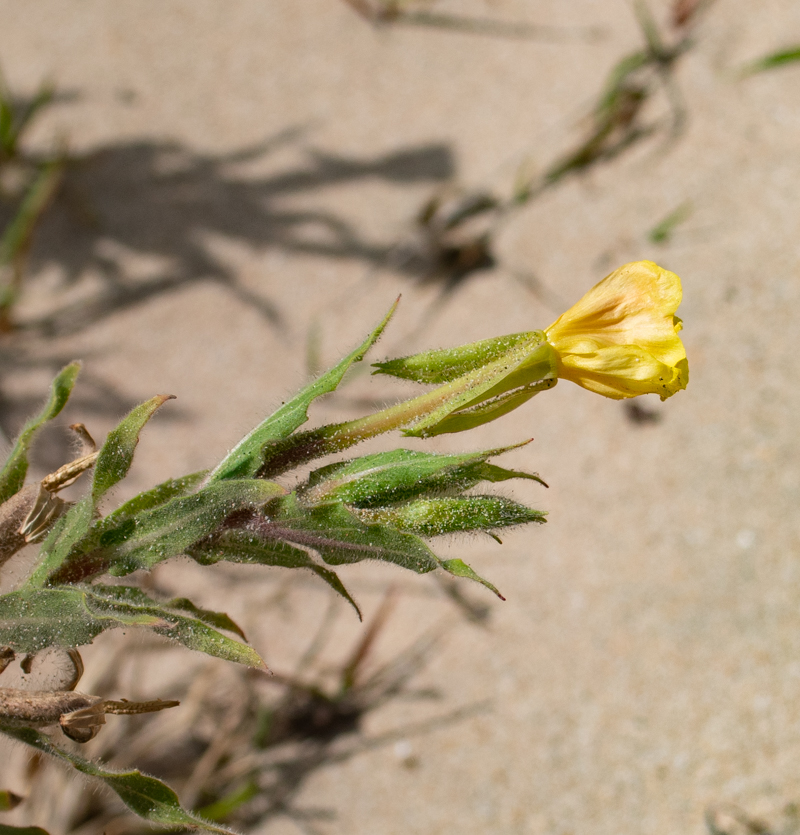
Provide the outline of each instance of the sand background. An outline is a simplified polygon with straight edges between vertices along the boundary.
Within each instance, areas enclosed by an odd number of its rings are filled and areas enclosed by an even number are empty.
[[[507,535],[503,547],[472,537],[440,546],[439,553],[463,557],[506,592],[504,604],[475,587],[464,592],[492,608],[484,626],[467,623],[434,582],[382,566],[355,566],[341,572],[369,613],[392,583],[401,599],[376,651],[387,659],[441,617],[457,621],[418,682],[440,692],[438,702],[390,702],[366,720],[366,736],[397,729],[403,745],[385,744],[314,771],[293,799],[294,809],[325,811],[319,819],[275,815],[257,832],[392,833],[654,833],[702,832],[708,807],[731,802],[771,819],[800,799],[800,581],[797,311],[799,297],[800,67],[738,80],[732,69],[800,37],[800,4],[720,0],[708,11],[676,76],[686,103],[687,130],[672,146],[655,139],[560,185],[516,214],[497,237],[498,268],[472,276],[419,328],[441,289],[386,266],[385,249],[408,236],[421,204],[446,182],[505,189],[522,158],[542,167],[572,145],[610,67],[641,44],[641,34],[626,2],[450,2],[439,10],[568,27],[597,25],[602,38],[509,39],[414,27],[373,28],[337,0],[119,0],[0,2],[3,69],[12,88],[29,94],[48,76],[66,96],[39,123],[33,139],[44,147],[58,135],[87,160],[76,174],[71,206],[54,211],[38,235],[19,317],[23,329],[2,344],[2,427],[10,435],[43,394],[54,370],[73,357],[85,360],[84,376],[63,423],[81,419],[100,437],[128,407],[161,391],[178,395],[148,427],[120,500],[162,479],[212,465],[261,417],[308,379],[306,344],[315,331],[325,366],[356,344],[401,292],[401,311],[375,358],[546,326],[569,304],[616,265],[649,257],[683,277],[685,340],[692,374],[689,388],[666,403],[647,403],[659,421],[633,424],[621,405],[563,383],[511,415],[468,436],[442,438],[425,449],[488,448],[534,436],[507,464],[538,471],[551,487],[514,486],[509,493],[551,512],[547,526]],[[278,574],[231,591],[187,565],[165,573],[164,584],[191,583],[198,601],[234,612],[272,667],[289,668],[319,621],[326,591],[303,586],[284,609],[268,607]],[[360,414],[359,398],[389,399],[399,388],[362,377],[311,413],[317,422]],[[685,201],[692,213],[663,246],[649,242],[647,231]],[[480,710],[432,730],[403,735],[403,727],[472,704]],[[359,625],[342,612],[330,653],[342,652]],[[532,273],[550,293],[535,295],[513,275]],[[60,454],[49,440],[39,456],[42,469]]]

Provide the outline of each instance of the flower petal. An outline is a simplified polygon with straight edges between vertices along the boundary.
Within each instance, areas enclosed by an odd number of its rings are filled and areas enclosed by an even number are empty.
[[[683,325],[675,314],[682,298],[682,289],[678,276],[648,261],[626,264],[606,277],[546,330],[547,339],[559,354],[559,375],[593,391],[615,398],[630,397],[645,393],[658,393],[663,399],[685,387],[688,380],[688,364],[684,347],[677,334]]]

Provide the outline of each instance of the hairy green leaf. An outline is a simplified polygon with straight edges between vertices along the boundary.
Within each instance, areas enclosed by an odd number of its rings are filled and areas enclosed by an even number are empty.
[[[255,650],[220,633],[219,629],[230,630],[244,639],[244,632],[227,614],[201,609],[184,597],[162,602],[151,599],[140,589],[124,586],[92,585],[89,603],[93,612],[100,613],[107,609],[113,614],[117,612],[138,612],[160,618],[165,622],[165,626],[153,625],[151,629],[182,644],[188,648],[248,666],[265,669],[266,665]]]
[[[185,612],[200,621],[215,628],[230,631],[240,636],[243,640],[247,640],[245,633],[227,614],[197,607],[189,598],[173,598],[161,604],[166,609],[175,612]]]
[[[208,471],[201,471],[181,478],[168,480],[147,491],[139,494],[105,517],[91,524],[89,530],[75,538],[59,540],[58,553],[49,561],[48,565],[60,566],[68,557],[72,560],[104,545],[114,544],[125,540],[135,526],[135,517],[139,514],[164,504],[172,499],[190,494],[199,486]],[[52,547],[49,537],[42,550],[49,553]],[[54,541],[60,537],[60,530],[50,532]],[[81,523],[71,517],[70,524],[77,524],[82,531]],[[79,538],[79,547],[74,547]],[[83,501],[91,502],[88,498]]]
[[[28,468],[28,453],[35,434],[43,424],[57,416],[65,405],[75,384],[80,368],[80,363],[74,362],[65,367],[56,377],[52,383],[50,398],[41,413],[27,421],[0,473],[0,503],[4,502],[22,488]]]
[[[98,547],[89,554],[78,548],[47,577],[50,583],[76,582],[108,571],[117,577],[141,568],[149,569],[160,562],[182,554],[194,543],[212,533],[228,515],[238,510],[262,505],[286,491],[278,485],[264,480],[244,479],[214,483],[191,495],[178,497],[125,518],[118,519],[115,526],[103,524]]]
[[[257,473],[264,462],[265,447],[288,436],[308,420],[308,409],[313,400],[336,389],[347,371],[353,364],[361,361],[369,349],[377,340],[388,323],[397,306],[396,301],[383,320],[361,345],[337,364],[281,407],[246,436],[215,469],[211,477],[212,482],[224,479],[251,477]]]
[[[141,430],[161,405],[170,399],[174,399],[174,395],[158,395],[134,408],[107,437],[95,464],[92,488],[92,496],[95,506],[107,491],[126,476],[131,465]]]
[[[115,792],[129,809],[145,820],[172,828],[184,828],[192,830],[203,830],[221,835],[235,835],[233,830],[211,823],[183,809],[175,792],[161,781],[143,774],[137,770],[117,771],[106,768],[55,746],[47,736],[32,729],[1,727],[3,733],[38,750],[68,763],[79,772],[87,776],[98,779]]]
[[[0,643],[20,653],[34,652],[52,646],[68,648],[89,644],[101,632],[112,628],[145,627],[174,640],[191,649],[246,665],[263,668],[264,662],[253,649],[221,633],[208,623],[210,612],[203,617],[188,617],[166,603],[153,600],[138,589],[120,586],[71,587],[14,592],[0,596]]]
[[[91,493],[71,508],[63,518],[63,522],[54,526],[41,548],[38,563],[27,583],[28,587],[41,587],[80,547],[80,543],[89,533],[97,505],[107,491],[125,477],[131,465],[141,429],[162,404],[174,396],[168,395],[159,395],[133,409],[107,437],[95,463]]]
[[[293,494],[274,503],[274,515],[258,530],[264,537],[288,541],[311,549],[318,553],[327,564],[337,565],[355,563],[367,559],[373,559],[394,563],[418,573],[426,573],[437,567],[440,562],[424,542],[417,537],[379,524],[366,524],[358,519],[342,505],[328,505],[309,509],[302,506]]]
[[[535,522],[542,523],[546,521],[546,514],[504,497],[480,495],[423,499],[391,507],[356,511],[361,521],[390,525],[402,531],[413,533],[424,537],[432,537],[460,532],[475,531],[488,531]]]
[[[37,564],[25,585],[29,588],[39,588],[46,584],[49,575],[60,567],[87,534],[90,528],[94,514],[94,506],[91,495],[86,495],[63,516],[55,522],[41,547]]]
[[[352,605],[361,620],[360,609],[336,573],[314,562],[308,553],[300,548],[296,548],[281,540],[260,538],[257,534],[242,529],[228,529],[215,536],[211,542],[200,543],[189,550],[189,554],[199,563],[207,565],[222,561],[258,564],[291,568],[304,568],[312,571]]]
[[[470,488],[482,481],[496,482],[514,478],[527,478],[543,483],[537,475],[509,470],[486,463],[488,459],[529,442],[476,453],[443,455],[402,449],[369,455],[343,462],[337,462],[312,472],[305,487],[300,492],[300,501],[307,506],[341,502],[364,508],[386,505],[424,496],[460,492]]]
[[[165,481],[147,491],[138,494],[108,515],[95,526],[100,533],[113,528],[144,511],[149,510],[164,504],[169,500],[194,493],[209,472],[204,470],[178,478]]]
[[[479,575],[468,565],[460,559],[441,560],[441,567],[453,576],[469,579],[479,583],[487,588],[502,600],[506,599],[494,585]]]

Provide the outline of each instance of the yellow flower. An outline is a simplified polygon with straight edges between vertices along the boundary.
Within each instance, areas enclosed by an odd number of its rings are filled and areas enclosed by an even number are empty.
[[[680,277],[647,260],[624,265],[606,277],[546,330],[547,339],[558,354],[558,377],[570,380],[587,389],[615,399],[627,398],[647,393],[656,393],[664,400],[688,384],[688,364],[684,347],[678,335],[682,324],[675,314],[682,298]]]

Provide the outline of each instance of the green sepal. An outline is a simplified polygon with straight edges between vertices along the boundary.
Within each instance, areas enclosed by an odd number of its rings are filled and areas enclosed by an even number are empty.
[[[553,387],[557,382],[557,354],[541,332],[531,332],[527,341],[521,341],[497,359],[446,384],[442,388],[453,387],[453,397],[443,397],[443,405],[402,431],[404,435],[426,437],[469,430],[494,420],[516,408],[539,392]]]
[[[340,502],[362,508],[375,507],[409,500],[417,497],[457,493],[471,488],[482,481],[499,482],[514,478],[531,479],[543,483],[537,475],[510,470],[487,463],[488,459],[528,443],[528,441],[512,446],[474,453],[444,455],[401,449],[369,455],[343,462],[337,462],[313,471],[299,493],[302,504],[309,506]]]
[[[0,726],[0,731],[8,736],[47,754],[67,762],[80,773],[99,780],[116,793],[125,805],[137,815],[147,821],[174,829],[202,830],[223,835],[237,835],[233,830],[210,822],[184,809],[180,804],[177,794],[165,784],[155,778],[143,774],[137,770],[121,771],[112,770],[57,747],[46,735],[29,728],[16,728]]]
[[[297,569],[308,569],[319,577],[341,596],[351,604],[361,620],[361,611],[357,604],[335,572],[316,563],[305,550],[293,546],[282,540],[264,539],[249,531],[237,529],[227,529],[214,536],[210,542],[202,542],[188,550],[188,554],[200,564],[208,565],[223,561],[238,563],[257,564]]]
[[[147,628],[197,651],[253,667],[264,668],[264,662],[253,649],[219,632],[209,621],[227,617],[195,609],[193,618],[184,614],[186,607],[176,607],[153,600],[139,589],[121,586],[74,586],[14,592],[0,596],[0,645],[8,646],[18,653],[32,653],[48,647],[73,648],[91,643],[98,634],[109,629],[137,627]]]
[[[360,362],[385,329],[397,306],[396,301],[385,317],[362,344],[331,369],[302,390],[247,435],[214,470],[210,478],[211,482],[227,479],[254,477],[264,464],[270,445],[287,437],[308,420],[308,409],[313,400],[336,389],[345,374],[354,363]]]
[[[402,531],[425,537],[431,537],[469,531],[488,531],[531,523],[542,523],[546,521],[546,513],[532,509],[505,497],[482,495],[422,499],[391,507],[356,511],[361,521],[390,525]]]
[[[501,358],[519,345],[529,345],[534,334],[538,336],[540,332],[525,332],[480,341],[448,349],[433,350],[402,358],[373,363],[373,374],[383,374],[423,384],[434,384],[438,385],[452,381],[489,363]]]
[[[0,471],[0,503],[4,502],[21,489],[24,483],[28,467],[28,453],[35,435],[44,424],[58,415],[65,405],[75,384],[81,365],[77,362],[73,362],[60,371],[52,383],[50,398],[41,412],[35,417],[28,420],[24,426],[12,450]]]

